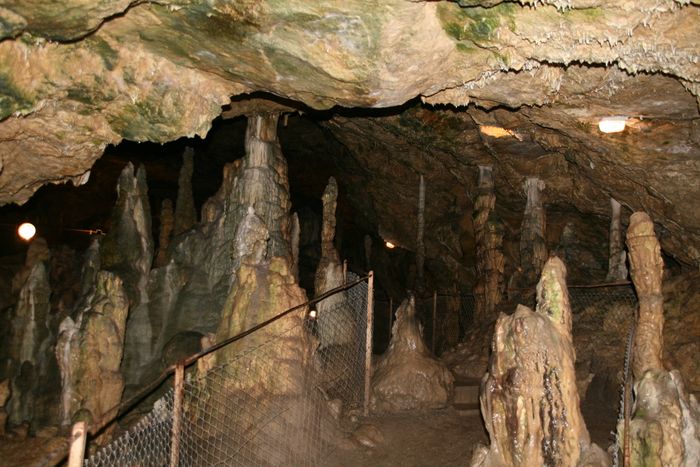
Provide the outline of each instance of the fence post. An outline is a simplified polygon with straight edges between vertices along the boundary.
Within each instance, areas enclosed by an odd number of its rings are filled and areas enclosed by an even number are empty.
[[[367,312],[366,342],[365,355],[364,407],[364,416],[369,416],[369,409],[371,385],[372,357],[373,322],[373,271],[370,271],[368,279]]]
[[[179,464],[180,438],[181,434],[182,418],[182,410],[184,391],[184,366],[182,363],[178,363],[175,368],[174,389],[173,420],[172,424],[171,441],[170,464],[171,467],[177,467]]]
[[[84,459],[85,450],[87,433],[87,425],[85,421],[78,421],[73,425],[72,430],[68,463],[68,467],[82,467]]]
[[[437,321],[436,317],[437,299],[437,291],[434,291],[433,298],[432,321],[432,338],[431,342],[432,350],[433,354],[435,354],[436,348],[436,325]]]

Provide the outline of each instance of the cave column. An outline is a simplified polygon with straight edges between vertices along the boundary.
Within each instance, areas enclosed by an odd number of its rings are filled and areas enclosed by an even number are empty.
[[[630,222],[627,233],[627,244],[630,256],[630,272],[637,294],[639,303],[632,357],[632,369],[635,380],[640,379],[647,370],[662,370],[663,332],[664,317],[663,312],[662,278],[663,270],[663,260],[660,253],[660,245],[654,233],[654,224],[645,212],[636,212],[630,218]]]
[[[476,246],[476,280],[474,288],[475,304],[475,321],[487,321],[493,314],[496,307],[502,300],[504,292],[504,282],[503,273],[505,261],[502,251],[503,233],[502,225],[495,215],[495,201],[494,184],[491,166],[479,166],[479,173],[478,194],[475,204],[474,222]]]
[[[520,255],[522,274],[522,286],[529,287],[536,283],[547,257],[547,250],[545,240],[546,216],[541,197],[541,192],[545,187],[544,182],[536,177],[528,177],[524,184],[524,189],[527,199],[523,220],[521,226]]]
[[[610,198],[611,208],[611,218],[609,240],[609,266],[606,281],[610,282],[626,280],[628,273],[626,265],[626,254],[622,239],[622,230],[620,217],[621,211],[621,204],[613,198]]]
[[[190,229],[196,224],[197,216],[192,189],[193,160],[194,151],[191,147],[187,147],[184,152],[182,158],[182,164],[179,175],[178,182],[178,190],[175,208],[174,229],[174,235],[178,235]]]

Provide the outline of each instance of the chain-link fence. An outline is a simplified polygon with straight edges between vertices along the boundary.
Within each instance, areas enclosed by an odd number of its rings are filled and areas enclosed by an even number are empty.
[[[432,296],[416,298],[417,314],[423,327],[423,333],[424,339],[438,355],[462,341],[466,331],[473,320],[475,303],[474,296],[470,294],[455,294],[436,292]],[[573,285],[568,288],[572,313],[578,314],[589,308],[604,309],[610,312],[622,311],[637,307],[637,299],[633,286],[629,284],[602,284],[593,286],[581,286]],[[523,294],[527,305],[531,307],[535,306],[534,290]],[[378,314],[382,313],[382,307],[388,306],[388,303],[377,303]],[[523,299],[514,301],[522,303]]]
[[[246,337],[237,342],[234,354],[228,349],[224,360],[220,350],[201,359],[186,372],[180,386],[182,397],[178,397],[177,374],[175,386],[155,403],[152,411],[130,430],[85,461],[85,466],[157,466],[170,465],[193,466],[283,466],[324,465],[323,459],[331,452],[339,429],[337,419],[340,412],[361,411],[365,396],[367,315],[368,283],[361,281],[312,305],[303,320],[282,318],[273,332],[267,332],[264,339],[256,338],[254,346],[246,346]],[[347,284],[359,281],[359,277],[349,272]]]

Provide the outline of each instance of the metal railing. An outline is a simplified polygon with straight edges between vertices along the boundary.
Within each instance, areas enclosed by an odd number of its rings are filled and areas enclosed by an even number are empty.
[[[88,427],[82,421],[75,425],[69,465],[101,466],[226,465],[264,466],[279,465],[322,465],[324,457],[333,449],[332,434],[337,428],[338,411],[366,413],[368,408],[371,366],[373,273],[360,277],[348,272],[346,284],[287,310],[249,329],[190,356],[163,371],[159,377],[128,400],[108,412],[102,419]],[[129,430],[107,445],[100,447],[83,463],[81,455],[88,430],[93,437],[105,432],[114,422],[164,383],[172,374],[172,387],[153,404],[153,409]],[[333,295],[333,307],[316,316],[307,310]],[[284,319],[295,312],[303,313],[304,319]],[[244,338],[262,329],[257,338],[249,340]],[[308,353],[299,348],[299,342],[305,342]],[[226,357],[220,358],[224,348]],[[321,334],[335,336],[329,339]]]

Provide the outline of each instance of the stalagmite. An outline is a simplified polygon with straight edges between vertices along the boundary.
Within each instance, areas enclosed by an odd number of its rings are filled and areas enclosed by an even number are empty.
[[[520,250],[521,281],[520,286],[529,287],[536,283],[547,258],[547,250],[545,240],[546,219],[541,197],[541,192],[545,187],[544,182],[535,177],[529,177],[524,184],[524,188],[527,198],[526,206],[521,227]]]
[[[239,333],[283,311],[306,301],[305,293],[300,289],[292,272],[292,261],[290,200],[286,161],[281,151],[277,134],[278,114],[250,116],[246,133],[246,155],[231,194],[231,205],[235,207],[236,227],[231,254],[235,279],[225,304],[222,319],[217,332],[217,341]],[[301,384],[301,363],[309,350],[301,326],[303,309],[249,336],[238,344],[223,349],[215,355],[219,363],[238,354],[243,346],[257,346],[274,338],[276,365],[258,369],[236,384],[254,386],[259,390],[266,390],[273,394],[297,393]]]
[[[395,315],[396,319],[392,328],[392,336],[389,347],[378,363],[372,378],[372,384],[370,405],[373,412],[398,412],[412,410],[422,410],[442,408],[446,406],[452,396],[454,380],[452,375],[443,362],[433,357],[423,341],[418,321],[416,316],[415,299],[411,294],[398,308]]]
[[[55,360],[51,358],[50,347],[55,338],[55,329],[50,311],[50,297],[51,293],[46,265],[43,261],[37,261],[32,267],[21,289],[12,320],[13,331],[9,348],[12,367],[11,394],[7,409],[9,416],[8,420],[11,425],[18,425],[25,421],[41,426],[52,420],[55,411],[41,403],[49,375],[51,365],[55,366]]]
[[[566,268],[559,258],[553,257],[546,262],[537,289],[537,307],[535,312],[520,304],[513,315],[500,314],[492,343],[492,355],[488,371],[482,381],[480,401],[482,413],[491,442],[490,448],[478,447],[472,459],[472,466],[597,466],[609,465],[607,457],[590,439],[580,411],[574,366],[575,356],[571,332],[572,318],[565,278]]]
[[[636,320],[635,333],[631,355],[634,380],[634,405],[631,411],[633,417],[629,424],[629,451],[622,454],[626,458],[629,454],[630,466],[677,466],[688,467],[700,465],[700,407],[694,396],[688,394],[678,369],[667,371],[663,364],[663,327],[664,323],[662,286],[663,264],[659,243],[654,233],[654,224],[645,212],[636,212],[631,216],[627,234],[630,264],[630,274],[637,292],[639,307]],[[625,440],[624,421],[618,423],[618,440]],[[617,447],[624,451],[624,442]]]
[[[160,221],[160,229],[158,247],[153,266],[158,267],[165,265],[167,261],[167,253],[173,233],[174,219],[172,200],[165,198],[161,204]]]
[[[99,271],[86,304],[79,310],[75,320],[70,317],[65,318],[61,325],[56,347],[56,358],[60,366],[62,380],[61,421],[63,425],[70,425],[78,412],[84,411],[82,417],[86,415],[93,421],[97,421],[120,401],[124,387],[124,383],[120,368],[123,353],[126,321],[129,308],[127,297],[119,277],[106,271]]]
[[[504,273],[505,260],[502,252],[503,228],[495,213],[495,198],[492,166],[479,166],[479,193],[475,203],[474,223],[476,246],[476,282],[474,287],[475,309],[475,320],[482,321],[487,321],[493,317],[496,306],[502,301],[504,293]]]
[[[178,190],[175,208],[174,225],[173,235],[178,235],[192,228],[197,223],[197,215],[193,197],[192,188],[193,160],[194,150],[188,146],[184,151],[182,159],[183,161],[178,180]]]
[[[626,253],[624,249],[622,238],[622,230],[620,218],[621,206],[614,198],[610,198],[611,208],[611,216],[609,240],[609,260],[608,273],[606,277],[606,281],[611,282],[618,281],[622,281],[627,279],[628,272],[626,264]]]
[[[630,254],[631,275],[637,292],[639,307],[634,340],[632,360],[632,370],[636,380],[642,378],[645,372],[649,370],[662,370],[663,344],[663,302],[662,285],[663,263],[660,253],[660,245],[655,236],[653,223],[646,213],[638,212],[631,216],[627,236],[627,243]]]
[[[314,286],[316,295],[318,295],[344,284],[343,267],[333,242],[335,235],[336,219],[335,214],[337,202],[338,188],[335,179],[331,176],[322,197],[323,205],[323,220],[321,236],[321,258],[315,274]],[[336,345],[351,344],[356,336],[355,326],[345,293],[339,293],[327,298],[317,304],[318,318],[318,331],[321,347]]]
[[[148,281],[153,259],[153,244],[151,226],[151,218],[145,169],[141,166],[134,175],[133,167],[130,162],[123,170],[119,178],[118,187],[118,198],[112,214],[111,228],[101,244],[101,269],[117,274],[122,279],[125,290],[129,298],[130,310],[126,336],[123,369],[127,384],[138,383],[143,375],[144,368],[150,361],[153,355],[154,330],[149,315]]]
[[[423,175],[420,175],[418,203],[417,226],[416,257],[416,288],[420,293],[424,285],[423,281],[424,275],[425,248],[424,241],[425,213],[425,184]]]

